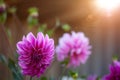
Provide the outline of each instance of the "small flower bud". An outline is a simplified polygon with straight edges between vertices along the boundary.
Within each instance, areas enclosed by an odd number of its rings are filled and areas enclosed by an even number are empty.
[[[6,6],[3,2],[3,4],[0,4],[0,14],[5,12],[6,8]]]
[[[29,15],[32,16],[34,18],[38,18],[39,14],[38,12],[34,12]]]

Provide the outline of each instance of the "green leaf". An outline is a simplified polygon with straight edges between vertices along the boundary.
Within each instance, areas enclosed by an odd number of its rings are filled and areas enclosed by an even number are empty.
[[[52,35],[54,31],[52,28],[51,30],[47,30],[47,32],[46,32],[49,36],[53,36]]]
[[[14,73],[16,71],[15,62],[11,59],[9,57],[9,61],[8,66]]]
[[[63,64],[67,65],[68,64],[70,59],[68,58],[65,59],[65,60],[60,63]]]
[[[30,14],[38,12],[38,8],[34,7],[31,7],[31,9],[30,7],[28,11]]]
[[[38,27],[38,32],[44,32],[47,27],[47,24],[43,24],[41,25],[40,25],[39,29]]]
[[[0,62],[5,63],[3,64],[8,64],[8,63],[7,59],[4,55],[0,54]]]
[[[36,7],[32,7],[28,9],[29,15],[27,20],[30,27],[32,27],[38,25],[39,21],[38,20],[39,12],[38,14],[38,9]]]
[[[0,0],[0,3],[4,3],[4,0]]]
[[[16,7],[12,7],[7,10],[11,13],[16,13],[17,8]]]
[[[44,76],[43,76],[39,79],[42,80],[46,80],[48,79]]]
[[[7,17],[7,13],[4,13],[0,14],[0,23],[5,23]]]
[[[70,70],[69,72],[71,76],[73,79],[77,79],[78,77],[78,73]]]
[[[70,25],[66,24],[64,24],[63,26],[62,24],[62,29],[65,31],[69,31],[71,29]]]
[[[18,69],[16,64],[15,63],[12,59],[7,59],[4,55],[0,55],[0,62],[2,62],[6,64],[12,73],[14,79],[12,80],[23,80],[23,78],[22,74],[21,74],[19,69]]]
[[[30,16],[28,18],[28,23],[30,27],[32,27],[38,24],[39,23],[37,18],[32,18],[34,17]]]
[[[7,34],[10,39],[11,39],[11,30],[8,28],[6,28]]]
[[[118,60],[118,56],[116,55],[114,55],[113,58],[113,60]]]
[[[12,73],[14,80],[23,80],[23,77],[21,73],[20,72],[20,71],[17,67],[15,63],[12,59],[9,59],[8,66],[12,72]]]

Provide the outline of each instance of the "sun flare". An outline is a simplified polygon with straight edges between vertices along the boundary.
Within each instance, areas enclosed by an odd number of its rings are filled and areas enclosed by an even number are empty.
[[[96,3],[95,3],[98,7],[107,11],[111,11],[119,6],[120,6],[120,0],[96,0]]]

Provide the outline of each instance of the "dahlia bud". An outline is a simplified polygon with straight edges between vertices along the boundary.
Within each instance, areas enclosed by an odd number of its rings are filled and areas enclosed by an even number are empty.
[[[33,12],[35,13],[31,13],[30,16],[32,16],[34,18],[38,18],[39,14],[38,12]]]
[[[33,7],[29,9],[29,16],[33,17],[34,18],[38,18],[39,15],[38,10],[36,7]]]
[[[6,6],[3,2],[3,4],[0,4],[0,14],[5,12],[6,8]]]

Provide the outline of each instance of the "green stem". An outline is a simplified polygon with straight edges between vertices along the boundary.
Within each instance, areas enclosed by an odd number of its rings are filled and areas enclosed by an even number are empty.
[[[32,80],[32,76],[31,75],[30,80]]]
[[[15,21],[18,27],[19,25],[19,27],[23,26],[21,22],[15,12],[14,14],[12,14]]]
[[[5,38],[9,47],[11,51],[11,53],[14,53],[14,51],[8,38],[7,33],[6,33],[4,24],[0,24],[1,26],[1,28],[3,32]]]
[[[59,76],[58,80],[61,80],[66,70],[66,65],[65,67],[62,71],[60,77]]]

